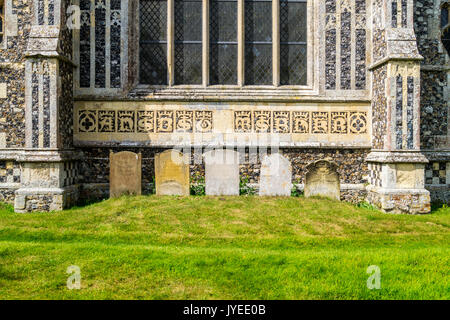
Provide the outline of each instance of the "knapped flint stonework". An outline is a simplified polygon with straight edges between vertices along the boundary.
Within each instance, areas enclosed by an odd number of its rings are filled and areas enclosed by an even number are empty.
[[[29,32],[31,25],[31,6],[32,0],[18,0],[12,2],[12,19],[17,20],[16,28],[17,32],[15,36],[8,35],[6,38],[6,49],[0,49],[0,83],[7,83],[7,99],[0,99],[0,148],[20,148],[24,147],[25,139],[25,106],[24,73],[25,73],[23,61]]]
[[[440,42],[440,33],[439,29],[440,13],[439,9],[442,1],[434,0],[418,0],[414,2],[414,27],[418,45],[419,52],[425,58],[422,62],[421,79],[421,142],[422,148],[426,150],[440,149],[450,151],[450,131],[449,126],[450,122],[449,105],[449,76],[450,71],[449,56],[443,48]],[[450,159],[450,155],[446,155],[447,159]]]
[[[385,80],[387,75],[387,66],[382,66],[384,67],[379,68],[373,72],[373,90],[372,113],[372,127],[373,125],[372,144],[373,148],[381,150],[384,148],[384,141],[386,133],[387,121],[387,107],[386,88],[386,84]]]
[[[24,147],[25,137],[25,92],[23,78],[24,78],[25,70],[23,64],[19,63],[5,63],[4,65],[0,64],[0,83],[7,83],[7,99],[0,99],[0,104],[1,108],[0,115],[0,148],[20,148]]]
[[[367,4],[367,0],[359,0],[355,1],[345,0],[329,0],[325,2],[325,90],[366,90],[367,31],[367,12],[366,8]]]

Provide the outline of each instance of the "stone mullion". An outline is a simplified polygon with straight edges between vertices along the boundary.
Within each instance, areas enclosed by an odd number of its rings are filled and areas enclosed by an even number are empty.
[[[272,28],[272,39],[273,37],[272,46],[272,52],[273,74],[273,85],[276,87],[280,85],[280,0],[272,0],[272,21],[273,19]]]
[[[44,25],[49,25],[49,15],[48,4],[48,0],[43,0],[44,12],[44,22],[43,20]]]
[[[204,87],[209,86],[209,28],[209,0],[203,0],[202,3],[202,83]]]
[[[175,67],[174,62],[174,49],[175,45],[174,40],[175,25],[174,6],[174,0],[167,0],[167,55],[168,85],[173,87],[174,83],[174,71]]]
[[[238,39],[238,71],[237,69],[238,86],[243,87],[245,80],[245,63],[244,59],[245,55],[244,51],[245,49],[245,29],[244,31],[245,26],[244,22],[245,6],[245,0],[238,0],[238,8],[237,21],[238,25],[237,29]]]
[[[111,37],[111,5],[110,0],[105,0],[106,11],[105,20],[105,88],[108,88],[107,89],[111,87],[111,78],[110,80],[111,72],[111,41],[110,43]]]
[[[96,50],[95,42],[96,38],[95,33],[95,0],[91,0],[90,13],[90,67],[90,89],[95,89],[95,80],[96,68],[95,53],[96,55],[95,48]]]

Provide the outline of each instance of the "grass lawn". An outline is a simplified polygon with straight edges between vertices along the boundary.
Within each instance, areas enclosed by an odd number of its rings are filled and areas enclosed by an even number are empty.
[[[168,197],[143,196],[119,198],[61,212],[49,213],[15,214],[9,206],[0,206],[0,299],[450,299],[450,208],[436,210],[430,215],[419,216],[386,214],[373,210],[325,199],[238,197]],[[81,274],[81,290],[69,290],[66,286],[67,268],[72,265],[80,266]],[[366,285],[369,275],[365,272],[370,265],[379,266],[381,273],[381,289],[369,290]]]

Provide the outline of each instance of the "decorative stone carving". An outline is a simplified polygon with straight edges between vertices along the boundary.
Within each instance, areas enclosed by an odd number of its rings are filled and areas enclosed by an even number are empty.
[[[141,167],[142,157],[140,153],[138,154],[132,152],[125,151],[117,153],[110,153],[110,197],[117,197],[126,194],[130,194],[141,195]]]
[[[260,181],[259,196],[291,196],[292,178],[292,167],[288,159],[278,153],[276,153],[269,156],[265,156],[262,162],[261,169],[260,177]]]
[[[304,192],[306,197],[317,196],[321,196],[330,198],[340,200],[340,186],[339,175],[337,172],[337,165],[333,163],[326,160],[319,160],[307,166],[307,171],[305,183],[305,188]]]
[[[190,192],[189,185],[189,156],[181,153],[175,150],[167,150],[161,153],[160,153],[155,156],[155,172],[156,194],[159,195],[177,195],[188,196]]]
[[[209,195],[239,195],[239,153],[232,150],[215,149],[204,154],[205,166],[205,172],[206,194]]]

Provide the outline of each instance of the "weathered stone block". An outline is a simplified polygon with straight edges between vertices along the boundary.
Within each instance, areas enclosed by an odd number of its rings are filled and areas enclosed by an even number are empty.
[[[6,99],[7,97],[7,83],[0,83],[0,99]]]
[[[321,196],[326,197],[333,199],[340,200],[340,182],[336,164],[325,160],[320,160],[311,164],[307,167],[308,173],[307,171],[305,182],[305,197],[317,196]]]
[[[181,153],[175,150],[168,150],[155,155],[155,173],[156,195],[177,195],[188,196],[190,192],[189,183],[189,156]]]
[[[141,195],[141,154],[137,154],[132,152],[124,151],[117,153],[110,153],[110,197],[117,197],[126,194],[130,194]]]
[[[205,164],[205,173],[206,195],[239,195],[239,153],[232,150],[217,149],[208,152],[204,154]]]
[[[292,180],[292,167],[288,159],[287,159],[278,153],[269,156],[265,156],[262,162],[261,169],[259,196],[291,196]]]

